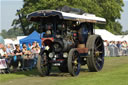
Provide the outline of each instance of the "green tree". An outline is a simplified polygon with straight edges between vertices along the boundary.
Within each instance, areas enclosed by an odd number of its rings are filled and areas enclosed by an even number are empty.
[[[7,36],[7,31],[3,29],[0,34],[3,38],[6,38]]]
[[[120,19],[121,15],[121,13],[123,10],[122,11],[122,6],[124,6],[123,0],[95,0],[97,1],[97,5],[98,4],[103,8],[102,13],[102,17],[106,18],[107,22],[106,26],[105,24],[105,29],[106,29],[111,32],[115,34],[115,33],[119,33],[119,35],[122,29],[122,27],[119,22],[115,21],[118,19]]]
[[[125,31],[121,33],[124,35],[128,35],[128,30]]]
[[[2,37],[5,38],[16,38],[18,36],[23,36],[24,35],[21,29],[17,28],[12,28],[8,30],[9,31],[3,30],[1,31],[0,35],[4,36]]]
[[[97,15],[98,16],[104,17],[107,21],[106,25],[97,25],[97,28],[106,29],[111,32],[115,33],[116,34],[120,34],[120,33],[122,29],[122,27],[119,22],[118,22],[115,20],[120,19],[121,13],[123,11],[122,8],[123,4],[124,6],[123,0],[24,0],[24,4],[22,9],[20,9],[20,10],[17,14],[18,16],[18,14],[22,15],[21,18],[23,22],[23,24],[28,35],[30,33],[35,29],[37,29],[38,30],[36,25],[35,23],[31,23],[26,20],[26,18],[27,14],[28,14],[35,11],[39,10],[48,9],[55,9],[59,7],[61,7],[65,5],[76,8],[79,8],[83,10],[88,13],[92,13]],[[21,25],[18,19],[17,20],[15,19],[13,23],[13,26],[20,27]]]

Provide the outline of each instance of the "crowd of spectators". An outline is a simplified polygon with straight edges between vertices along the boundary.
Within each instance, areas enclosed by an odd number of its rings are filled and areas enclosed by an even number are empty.
[[[21,46],[17,44],[16,46],[15,44],[15,49],[12,49],[10,45],[11,44],[8,44],[5,46],[1,44],[0,45],[0,59],[5,59],[7,65],[7,69],[9,72],[11,68],[12,72],[17,72],[15,71],[22,70],[31,69],[35,67],[36,65],[38,55],[40,52],[40,47],[38,43],[37,42],[33,42],[31,46],[31,44],[25,45],[27,44],[22,44],[22,46]]]
[[[126,41],[109,41],[105,40],[104,42],[105,50],[105,56],[112,56],[110,57],[115,56],[128,56],[128,42]]]

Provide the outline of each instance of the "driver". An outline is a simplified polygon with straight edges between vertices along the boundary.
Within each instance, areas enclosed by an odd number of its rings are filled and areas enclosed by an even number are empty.
[[[46,35],[51,35],[52,34],[51,29],[52,31],[52,24],[48,24],[46,28]]]

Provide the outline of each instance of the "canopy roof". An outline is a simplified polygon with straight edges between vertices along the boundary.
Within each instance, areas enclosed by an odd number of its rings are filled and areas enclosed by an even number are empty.
[[[35,41],[39,43],[40,45],[41,43],[41,41],[40,36],[38,32],[34,31],[34,32],[29,35],[29,36],[22,39],[20,39],[20,44],[27,43],[25,44],[33,43]]]
[[[59,19],[69,20],[83,22],[99,23],[105,23],[106,21],[104,18],[98,17],[93,14],[90,14],[86,13],[79,15],[81,14],[69,13],[56,10],[41,10],[28,14],[28,16],[27,17],[29,21],[36,21],[34,22],[40,21],[41,18],[52,17],[50,16],[55,16],[59,17]]]

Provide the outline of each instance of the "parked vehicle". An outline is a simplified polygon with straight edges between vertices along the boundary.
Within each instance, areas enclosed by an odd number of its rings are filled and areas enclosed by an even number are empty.
[[[94,72],[100,71],[103,67],[104,63],[104,47],[102,38],[98,35],[95,35],[94,30],[94,25],[95,23],[99,23],[103,24],[107,21],[105,19],[100,17],[96,17],[94,14],[82,13],[79,9],[71,8],[64,7],[64,8],[57,10],[42,10],[34,12],[28,15],[27,17],[29,21],[36,22],[40,23],[41,30],[46,33],[43,35],[42,42],[42,47],[41,52],[38,58],[37,66],[39,73],[40,71],[41,76],[45,76],[50,74],[51,68],[53,66],[57,66],[61,72],[68,72],[73,76],[77,76],[80,72],[81,65],[83,65],[87,64],[89,71]]]

